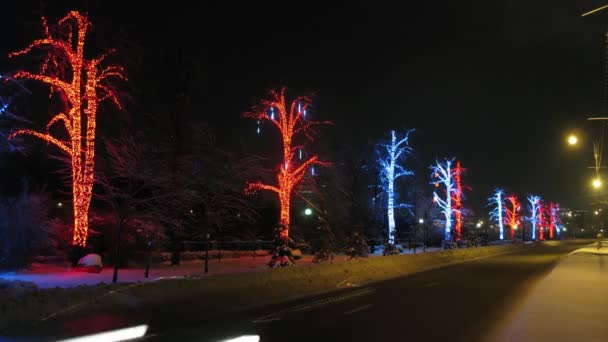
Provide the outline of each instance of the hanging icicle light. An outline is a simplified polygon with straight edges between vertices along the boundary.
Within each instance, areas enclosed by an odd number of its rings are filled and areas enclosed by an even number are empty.
[[[257,123],[256,133],[259,135],[261,133],[260,120],[258,120]]]
[[[316,175],[315,170],[315,168],[313,164],[310,169],[311,171],[311,175],[314,176]]]
[[[274,107],[270,107],[270,119],[273,120],[275,119]]]
[[[306,118],[307,111],[305,108],[302,113],[303,118]]]
[[[303,157],[303,150],[301,149],[299,149],[299,159],[301,160]]]

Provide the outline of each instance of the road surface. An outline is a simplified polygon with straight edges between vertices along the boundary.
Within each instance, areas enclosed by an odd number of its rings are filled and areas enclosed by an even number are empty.
[[[158,332],[151,340],[165,340],[171,337],[180,340],[215,340],[242,335],[260,335],[262,341],[403,341],[480,341],[486,339],[497,322],[501,322],[513,310],[516,303],[526,296],[535,283],[543,279],[556,264],[561,257],[581,246],[569,244],[551,247],[539,247],[519,253],[494,257],[429,271],[356,289],[278,305],[228,317],[219,317],[214,321],[199,322],[190,326],[181,326]]]
[[[155,307],[149,307],[143,312],[137,311],[121,313],[121,317],[113,314],[50,321],[26,332],[30,335],[22,341],[48,341],[51,336],[79,335],[78,332],[103,331],[113,326],[131,326],[145,323],[150,327],[144,341],[219,341],[242,335],[259,335],[262,341],[403,341],[484,341],[496,330],[497,323],[505,321],[529,294],[534,285],[546,277],[561,257],[582,245],[569,243],[552,246],[538,246],[522,252],[483,259],[433,270],[383,282],[243,312],[227,312],[230,308],[217,307],[206,310],[194,303],[164,303]]]

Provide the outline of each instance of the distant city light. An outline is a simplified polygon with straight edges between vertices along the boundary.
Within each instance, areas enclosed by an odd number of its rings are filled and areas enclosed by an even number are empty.
[[[421,217],[418,221],[419,224],[423,224],[424,223],[424,219],[422,218]]]
[[[57,205],[58,209],[59,208],[63,207],[63,203],[62,202],[58,202]]]
[[[594,213],[596,216],[600,214],[599,213],[596,209],[596,211],[594,211]]]
[[[572,146],[577,144],[578,143],[578,139],[575,135],[571,134],[568,138],[567,140],[569,145],[571,145]]]
[[[602,182],[600,178],[597,178],[593,180],[592,183],[593,188],[598,189],[602,186]]]
[[[312,215],[312,210],[310,208],[306,208],[304,211],[304,213],[307,217],[308,216]]]

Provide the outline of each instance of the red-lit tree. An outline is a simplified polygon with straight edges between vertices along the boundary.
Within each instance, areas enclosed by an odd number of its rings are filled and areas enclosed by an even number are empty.
[[[454,212],[455,222],[454,232],[456,241],[461,240],[462,236],[462,226],[463,208],[462,204],[463,192],[463,187],[461,181],[461,175],[466,169],[462,168],[460,161],[457,161],[456,166],[453,170],[454,176],[454,186],[455,188],[453,192],[452,199]]]
[[[282,156],[280,165],[277,171],[277,185],[266,184],[259,182],[248,183],[246,193],[262,190],[272,191],[278,195],[280,203],[280,224],[282,228],[279,235],[280,240],[287,241],[289,234],[291,197],[295,189],[302,180],[309,168],[315,164],[326,165],[328,163],[321,162],[316,155],[310,156],[307,160],[300,161],[300,152],[305,147],[305,143],[314,139],[316,125],[330,123],[309,120],[305,118],[312,100],[307,96],[296,97],[288,107],[285,97],[286,89],[284,86],[280,91],[271,90],[268,98],[261,101],[261,105],[257,107],[251,112],[245,113],[245,117],[256,119],[260,122],[269,122],[280,131],[282,139]]]
[[[539,240],[545,240],[544,232],[547,225],[548,217],[548,213],[547,206],[545,203],[541,203],[539,207],[540,211],[539,212],[539,219],[538,223],[539,235]]]
[[[512,195],[506,198],[505,213],[505,222],[510,228],[510,238],[513,239],[515,238],[515,231],[521,223],[521,217],[520,213],[521,207],[516,195]]]
[[[548,215],[549,239],[553,239],[555,235],[556,227],[559,222],[559,218],[558,214],[559,210],[559,205],[558,203],[550,202],[548,208]]]
[[[87,17],[75,11],[71,11],[50,30],[43,16],[44,37],[33,41],[30,45],[23,49],[9,54],[9,57],[24,55],[35,49],[41,49],[48,52],[38,73],[20,71],[11,76],[16,79],[27,79],[41,82],[49,86],[52,94],[56,94],[63,106],[63,110],[51,118],[43,132],[27,129],[21,129],[12,133],[9,138],[24,135],[34,136],[56,146],[61,151],[67,155],[71,163],[74,224],[72,243],[77,246],[86,246],[88,230],[88,216],[94,180],[96,125],[97,110],[102,101],[110,100],[120,108],[120,104],[116,93],[107,82],[111,77],[126,80],[123,67],[117,66],[101,67],[108,53],[92,59],[86,59],[84,52],[86,34],[91,25]],[[51,135],[50,128],[58,124],[67,132],[67,139]]]

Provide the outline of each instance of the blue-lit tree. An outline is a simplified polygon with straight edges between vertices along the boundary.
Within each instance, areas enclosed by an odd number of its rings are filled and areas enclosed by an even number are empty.
[[[12,144],[5,132],[10,130],[8,123],[10,122],[17,121],[28,124],[31,124],[31,122],[15,112],[23,112],[23,106],[15,106],[13,102],[17,102],[17,98],[26,93],[31,94],[28,89],[23,86],[18,80],[0,75],[0,144],[6,143],[9,150],[20,150],[19,148]]]
[[[382,143],[378,145],[379,153],[380,157],[378,161],[380,168],[380,178],[383,189],[387,196],[388,237],[388,241],[389,245],[395,245],[395,226],[396,228],[394,208],[406,207],[409,208],[410,204],[401,204],[397,203],[397,197],[395,193],[395,181],[402,176],[413,175],[413,172],[405,169],[402,164],[405,160],[405,158],[412,150],[408,142],[409,136],[414,130],[407,130],[404,134],[402,138],[398,139],[395,130],[390,130],[391,139],[389,143]]]
[[[504,201],[504,191],[501,189],[496,189],[493,194],[489,199],[489,205],[494,209],[490,213],[490,218],[498,224],[499,228],[499,234],[500,240],[504,240],[504,217],[505,209],[503,201]]]
[[[528,209],[530,215],[527,219],[532,225],[532,239],[535,240],[536,238],[536,230],[537,222],[539,221],[541,213],[541,199],[539,196],[531,195],[527,199],[529,204]]]
[[[455,177],[459,171],[458,169],[452,167],[453,159],[445,159],[442,163],[436,161],[435,165],[431,166],[432,173],[431,176],[432,180],[431,182],[437,189],[441,186],[445,186],[445,199],[438,195],[435,190],[433,194],[433,200],[439,207],[444,215],[445,229],[445,240],[451,240],[452,214],[456,211],[452,203],[452,199],[457,190],[457,188],[454,183]]]

